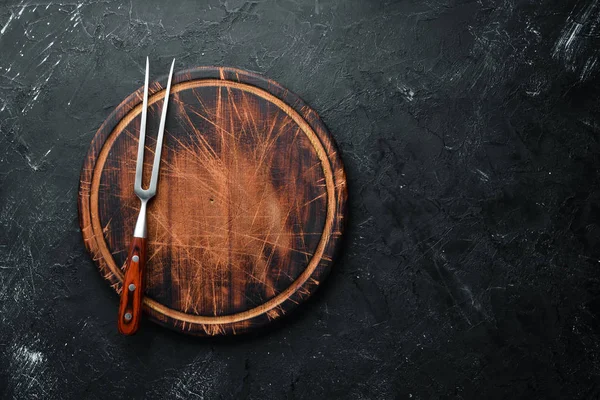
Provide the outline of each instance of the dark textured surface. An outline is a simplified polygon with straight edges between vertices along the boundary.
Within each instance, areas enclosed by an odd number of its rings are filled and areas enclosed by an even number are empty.
[[[343,398],[347,399],[444,398],[599,398],[600,228],[599,152],[600,114],[600,4],[599,0],[564,1],[535,0],[425,1],[217,1],[209,2],[115,1],[55,2],[27,1],[0,5],[0,355],[0,397],[60,399],[101,398]],[[342,149],[350,186],[350,214],[345,251],[325,285],[311,301],[275,327],[261,334],[218,341],[189,338],[145,322],[136,338],[119,337],[116,328],[117,295],[104,283],[83,248],[77,221],[76,201],[79,170],[91,137],[112,109],[142,82],[144,58],[149,54],[155,71],[166,71],[171,58],[177,56],[177,68],[215,64],[259,71],[299,94],[321,115]]]

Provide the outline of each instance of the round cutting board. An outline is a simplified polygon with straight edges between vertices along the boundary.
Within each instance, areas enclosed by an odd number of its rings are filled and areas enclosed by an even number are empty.
[[[297,96],[274,82],[255,74],[231,68],[204,67],[180,72],[174,76],[166,125],[157,195],[148,206],[148,240],[144,310],[150,319],[166,327],[196,335],[236,334],[262,326],[286,313],[310,296],[327,275],[341,238],[347,195],[344,169],[334,142],[318,115]],[[139,208],[139,202],[133,190],[143,88],[139,88],[121,103],[102,125],[94,137],[82,168],[78,203],[80,224],[85,244],[104,277],[119,294],[124,274],[122,270]],[[147,187],[163,101],[165,81],[150,84],[144,178]]]

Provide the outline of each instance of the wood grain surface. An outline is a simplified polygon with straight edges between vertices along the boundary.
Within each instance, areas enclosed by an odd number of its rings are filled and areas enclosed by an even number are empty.
[[[312,294],[328,273],[341,238],[347,197],[345,172],[335,144],[317,114],[296,96],[274,82],[252,73],[229,68],[204,67],[180,72],[174,76],[157,195],[148,206],[148,243],[146,267],[144,309],[152,320],[170,328],[197,335],[237,334],[262,326],[286,313]],[[96,133],[82,168],[79,195],[80,224],[85,244],[103,275],[118,293],[122,291],[123,271],[139,205],[133,189],[142,92],[141,87],[120,104]],[[162,81],[151,84],[150,91],[144,181],[148,181],[164,89]]]

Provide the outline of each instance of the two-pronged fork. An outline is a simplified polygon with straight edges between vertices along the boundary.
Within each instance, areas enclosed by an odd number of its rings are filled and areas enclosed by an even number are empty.
[[[119,332],[126,335],[134,334],[138,329],[142,311],[141,307],[144,288],[144,272],[146,257],[147,234],[146,211],[148,201],[156,194],[165,124],[174,65],[175,59],[171,66],[166,89],[157,139],[154,160],[148,189],[142,189],[142,181],[144,158],[145,136],[148,102],[149,70],[149,61],[147,57],[142,111],[134,188],[134,192],[141,201],[140,211],[138,217],[125,266],[125,275],[120,300],[118,324]]]

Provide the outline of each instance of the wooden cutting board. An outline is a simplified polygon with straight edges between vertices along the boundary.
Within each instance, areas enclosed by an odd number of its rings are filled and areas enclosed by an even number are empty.
[[[148,205],[148,256],[144,305],[146,317],[166,327],[196,335],[236,334],[262,326],[288,312],[311,295],[328,274],[342,234],[347,194],[344,168],[333,140],[317,114],[295,95],[274,82],[252,73],[230,68],[203,67],[181,72],[174,76],[167,121],[157,195]],[[133,191],[143,87],[121,102],[100,128],[94,137],[82,168],[78,201],[80,224],[85,244],[104,278],[120,294],[123,277],[122,268],[139,209],[139,202]],[[144,181],[148,182],[166,81],[151,83],[150,90]],[[115,296],[115,320],[117,316],[117,300]]]

